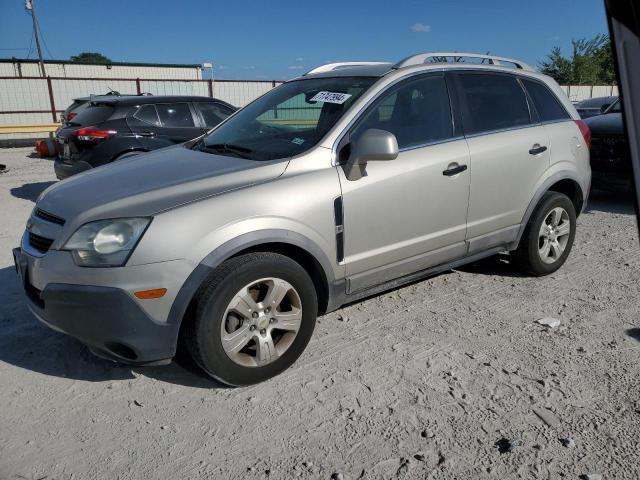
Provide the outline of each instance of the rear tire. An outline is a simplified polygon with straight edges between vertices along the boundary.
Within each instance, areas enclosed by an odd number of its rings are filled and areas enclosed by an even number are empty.
[[[184,332],[184,340],[191,357],[205,372],[218,381],[231,386],[243,386],[261,382],[277,375],[285,370],[295,362],[304,350],[312,335],[318,310],[317,297],[313,282],[306,271],[298,263],[283,255],[267,252],[258,252],[243,255],[229,259],[217,268],[196,295],[194,317]]]
[[[574,241],[576,229],[576,214],[574,205],[566,195],[556,192],[550,191],[545,193],[530,218],[517,249],[511,253],[511,259],[514,264],[525,272],[535,276],[547,275],[559,269],[565,262],[571,250]]]

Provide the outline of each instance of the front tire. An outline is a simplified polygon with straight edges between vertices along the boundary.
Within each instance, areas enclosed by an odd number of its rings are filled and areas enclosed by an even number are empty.
[[[215,379],[230,386],[240,386],[258,383],[278,375],[294,363],[308,344],[314,329],[318,308],[316,293],[313,282],[306,271],[298,263],[283,255],[267,252],[255,252],[232,258],[218,267],[196,295],[195,302],[195,315],[185,334],[187,348],[194,361],[207,373]]]
[[[566,195],[556,192],[550,191],[545,193],[530,218],[516,251],[511,254],[514,262],[518,267],[526,272],[535,276],[547,275],[556,271],[564,264],[572,248],[576,231],[576,213],[574,205]]]

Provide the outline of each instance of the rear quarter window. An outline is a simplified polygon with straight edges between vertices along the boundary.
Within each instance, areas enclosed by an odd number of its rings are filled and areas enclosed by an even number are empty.
[[[565,120],[571,118],[560,102],[550,90],[546,86],[534,81],[523,79],[523,83],[529,94],[533,102],[541,122]]]
[[[112,116],[115,110],[112,106],[106,105],[88,105],[87,107],[78,111],[78,115],[72,119],[72,124],[82,126],[95,125],[104,122]]]
[[[519,127],[527,125],[531,123],[530,115],[525,93],[515,77],[510,75],[460,73],[458,77],[458,83],[463,105],[463,121],[466,134],[473,134]]]

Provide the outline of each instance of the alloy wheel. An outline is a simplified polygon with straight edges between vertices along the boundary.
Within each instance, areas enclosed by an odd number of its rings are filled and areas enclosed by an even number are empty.
[[[293,286],[285,280],[270,277],[258,280],[247,285],[238,291],[227,306],[221,326],[221,338],[224,351],[234,363],[247,367],[259,367],[273,362],[283,355],[293,343],[302,324],[302,308],[300,296]]]
[[[543,221],[539,232],[538,247],[540,258],[545,264],[551,264],[557,261],[563,254],[567,246],[571,231],[571,224],[568,212],[563,207],[555,207],[546,215]]]

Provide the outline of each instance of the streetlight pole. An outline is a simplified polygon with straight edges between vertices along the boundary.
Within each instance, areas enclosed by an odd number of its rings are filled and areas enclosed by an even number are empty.
[[[33,29],[35,37],[35,40],[39,58],[39,62],[41,73],[43,78],[46,77],[45,69],[44,65],[42,52],[39,35],[39,31],[38,24],[35,11],[34,0],[26,0],[26,7],[30,12],[32,17]]]

